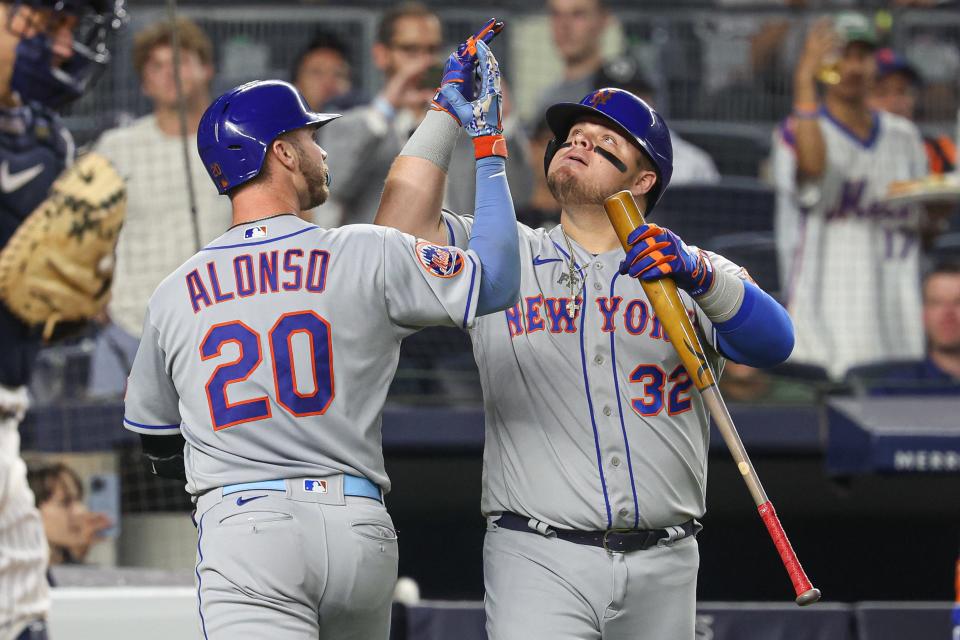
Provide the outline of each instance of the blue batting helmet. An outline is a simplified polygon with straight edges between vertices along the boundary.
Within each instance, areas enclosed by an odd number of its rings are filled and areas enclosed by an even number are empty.
[[[218,97],[207,109],[200,120],[197,136],[198,150],[204,165],[221,194],[254,178],[260,173],[269,145],[281,134],[308,126],[321,126],[337,118],[340,114],[312,112],[304,98],[292,84],[278,80],[248,82]]]
[[[570,130],[577,120],[587,116],[596,116],[609,123],[637,145],[653,164],[658,178],[657,182],[647,197],[647,212],[651,211],[660,199],[672,176],[673,151],[669,130],[661,116],[645,102],[630,92],[614,88],[603,88],[590,93],[578,103],[557,103],[546,110],[546,119],[555,137],[547,146],[543,167],[546,173],[555,154],[566,140]]]

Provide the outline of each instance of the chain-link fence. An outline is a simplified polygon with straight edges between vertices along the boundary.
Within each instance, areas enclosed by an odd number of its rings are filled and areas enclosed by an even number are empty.
[[[886,131],[857,134],[831,116],[823,116],[833,141],[844,147],[849,166],[830,165],[837,178],[820,195],[824,220],[846,220],[849,226],[813,228],[808,221],[818,205],[802,199],[791,161],[796,122],[780,127],[794,108],[793,77],[808,26],[821,15],[836,16],[836,10],[819,7],[810,11],[698,4],[695,12],[684,2],[640,10],[632,3],[615,6],[602,46],[607,59],[628,61],[626,73],[605,67],[606,78],[646,88],[648,98],[665,114],[674,134],[699,150],[681,156],[706,161],[715,169],[706,177],[673,182],[654,218],[689,242],[718,252],[745,267],[760,285],[790,304],[799,328],[822,343],[801,345],[810,359],[780,369],[786,378],[770,378],[753,370],[729,368],[726,374],[732,400],[811,401],[843,379],[844,371],[831,365],[831,355],[856,342],[858,346],[842,366],[877,365],[879,359],[922,359],[924,346],[919,275],[923,265],[960,256],[960,233],[950,233],[952,218],[940,216],[933,225],[921,210],[886,203],[880,191],[863,200],[865,176],[877,183],[925,176],[927,166],[904,174],[909,130],[899,121],[892,126],[907,133],[864,155]],[[242,82],[262,78],[290,78],[293,63],[319,27],[338,36],[347,46],[354,88],[365,98],[375,95],[383,80],[371,56],[381,9],[352,6],[295,6],[209,3],[181,5],[179,14],[193,18],[209,35],[215,48],[213,95]],[[120,430],[119,396],[91,400],[88,385],[98,337],[90,335],[44,350],[32,388],[36,406],[30,419],[42,435],[24,443],[27,450],[66,451],[112,450],[122,489],[122,512],[187,509],[189,505],[178,483],[160,481],[140,470],[135,439],[112,437],[99,444],[88,437],[106,422]],[[918,73],[916,122],[928,137],[956,140],[960,62],[960,12],[939,10],[870,10],[866,14],[883,44],[895,47]],[[456,330],[426,330],[405,341],[390,403],[480,405],[480,384],[468,337]],[[563,77],[563,66],[552,43],[549,17],[538,7],[516,2],[501,11],[509,26],[495,48],[509,83],[512,106],[534,138],[543,91]],[[66,120],[80,143],[93,142],[106,129],[127,124],[151,111],[131,62],[134,33],[167,15],[162,5],[133,6],[131,23],[114,46],[114,62],[94,90],[71,108]],[[489,12],[438,7],[446,45],[452,46],[484,22]],[[798,261],[824,265],[809,248],[817,241],[832,271],[804,275]],[[879,332],[871,327],[905,304],[911,319]],[[158,162],[150,167],[160,189],[183,165]],[[136,269],[156,257],[157,251],[145,248],[123,268]],[[869,286],[851,287],[835,284],[851,273],[862,273]],[[839,318],[820,311],[834,305],[868,312]],[[911,348],[876,349],[877,358],[864,357],[872,342]],[[543,161],[533,157],[527,170],[533,183]],[[869,236],[870,226],[887,228],[886,235]],[[161,243],[162,231],[147,234]],[[822,203],[828,191],[836,202]]]

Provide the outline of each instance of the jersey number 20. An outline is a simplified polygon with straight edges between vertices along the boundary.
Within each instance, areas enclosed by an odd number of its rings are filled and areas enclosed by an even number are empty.
[[[334,385],[330,326],[326,320],[312,311],[302,311],[282,315],[269,331],[268,337],[277,401],[281,407],[296,417],[320,415],[327,410],[334,396]],[[228,343],[237,343],[240,356],[234,361],[218,365],[205,386],[214,430],[272,417],[271,400],[266,396],[230,403],[227,398],[227,386],[248,379],[262,362],[263,358],[260,334],[240,321],[232,321],[212,326],[200,345],[201,360],[220,357],[223,346]],[[301,393],[298,388],[293,358],[293,337],[299,333],[306,335],[310,348],[310,359],[314,384],[312,393]]]

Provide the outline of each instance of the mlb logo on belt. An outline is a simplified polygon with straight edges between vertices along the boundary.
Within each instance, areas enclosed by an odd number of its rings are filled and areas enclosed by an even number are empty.
[[[327,487],[327,481],[320,479],[321,480],[306,479],[303,481],[304,485],[304,491],[326,494],[328,490]]]
[[[267,233],[267,226],[257,226],[245,230],[244,234],[244,238],[247,239],[263,237],[266,237]]]

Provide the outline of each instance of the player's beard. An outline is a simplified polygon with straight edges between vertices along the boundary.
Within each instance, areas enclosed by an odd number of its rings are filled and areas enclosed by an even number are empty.
[[[547,178],[547,187],[555,199],[562,207],[571,206],[594,205],[602,205],[608,195],[616,191],[605,191],[593,184],[584,183],[570,170],[562,166],[549,174]]]
[[[308,190],[307,197],[307,204],[302,206],[302,210],[309,210],[324,204],[329,196],[329,189],[327,184],[328,170],[324,163],[313,161],[298,144],[294,143],[300,157],[301,170]]]

